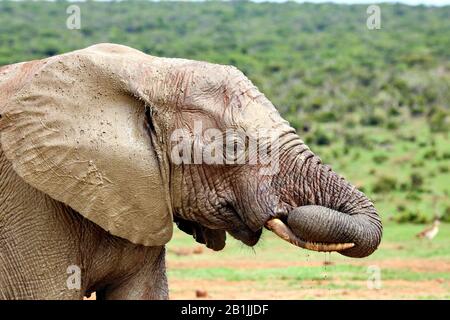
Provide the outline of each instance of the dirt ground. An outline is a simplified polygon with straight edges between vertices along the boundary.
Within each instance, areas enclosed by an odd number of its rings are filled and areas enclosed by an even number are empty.
[[[245,299],[252,300],[277,299],[450,299],[450,224],[442,225],[439,235],[431,242],[418,239],[415,235],[424,227],[420,225],[395,225],[386,226],[385,239],[375,254],[363,259],[351,259],[335,254],[316,253],[303,250],[287,245],[271,234],[266,235],[256,249],[251,249],[232,239],[228,241],[227,248],[219,252],[214,252],[201,245],[193,243],[191,237],[176,230],[171,242],[167,247],[167,265],[170,299]],[[377,288],[372,288],[375,282],[371,282],[370,271],[373,265],[379,268],[380,277]]]
[[[178,280],[168,281],[171,288],[170,299],[196,299],[196,293],[191,289],[195,287],[206,288],[207,295],[206,299],[248,299],[252,300],[277,299],[376,299],[416,299],[419,291],[423,297],[432,296],[442,296],[444,299],[448,293],[448,283],[438,279],[434,281],[419,281],[415,282],[400,280],[390,280],[382,282],[382,289],[331,289],[323,288],[331,284],[338,286],[358,285],[365,288],[365,281],[324,281],[318,286],[318,282],[306,281],[299,283],[298,287],[287,290],[283,289],[284,285],[282,281],[274,281],[263,287],[255,281],[235,281],[237,282],[218,280],[209,281],[201,280]]]
[[[256,281],[228,281],[220,279],[209,280],[189,279],[173,279],[169,277],[170,299],[247,299],[251,300],[278,299],[399,299],[415,299],[419,296],[425,298],[429,297],[447,299],[450,292],[450,281],[438,278],[433,280],[419,281],[393,280],[382,280],[380,289],[368,289],[365,281],[352,281],[339,279],[314,281],[301,281],[296,285],[287,287],[285,281],[279,280],[263,283]],[[173,262],[167,267],[172,268],[204,268],[222,266],[250,270],[266,268],[281,268],[291,266],[302,267],[321,266],[324,262],[311,262],[285,263],[277,261],[266,263],[248,260],[242,260],[225,263],[219,261]],[[410,260],[372,261],[371,263],[387,268],[396,269],[406,269],[417,272],[450,272],[450,261],[431,260],[423,259]],[[367,265],[363,262],[356,262],[352,265]],[[198,297],[198,290],[207,296]],[[89,300],[96,299],[94,294]]]
[[[170,299],[197,299],[197,289],[207,295],[199,299],[250,299],[254,300],[271,299],[413,299],[429,297],[447,299],[450,292],[450,281],[443,279],[409,281],[405,280],[381,280],[381,289],[368,289],[366,281],[346,280],[337,279],[309,281],[299,281],[298,284],[286,286],[286,281],[278,280],[262,283],[258,281],[227,281],[219,279],[209,280],[169,279]],[[250,260],[243,260],[239,261],[227,261],[225,265],[220,261],[172,262],[168,267],[179,268],[189,267],[194,268],[226,267],[250,270],[264,268],[303,267],[321,266],[324,262],[311,262],[285,263],[278,261],[261,263]],[[450,272],[450,261],[424,259],[411,260],[371,261],[370,264],[378,265],[382,268],[397,269],[405,269],[416,272]],[[367,262],[352,262],[354,266],[367,265]]]
[[[226,261],[225,265],[223,261],[217,260],[210,260],[206,261],[184,261],[168,262],[168,268],[201,268],[222,267],[226,267],[244,269],[278,268],[289,267],[305,267],[320,266],[324,265],[324,262],[316,261],[298,262],[266,261],[263,263],[253,260],[246,260]],[[412,271],[423,272],[450,272],[450,261],[421,259],[417,259],[413,260],[394,260],[370,261],[370,263],[363,261],[360,262],[356,261],[351,263],[351,265],[378,265],[387,268],[391,268],[408,269]]]

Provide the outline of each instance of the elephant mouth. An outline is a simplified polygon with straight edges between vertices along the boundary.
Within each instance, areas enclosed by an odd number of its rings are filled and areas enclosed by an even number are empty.
[[[232,230],[227,230],[228,233],[234,238],[240,241],[246,245],[251,247],[255,246],[258,242],[260,238],[262,233],[262,229],[260,229],[256,231],[252,231],[249,229],[243,229],[245,230],[239,229],[234,229]]]
[[[273,232],[279,237],[284,240],[296,246],[306,249],[319,252],[329,252],[340,251],[344,250],[349,249],[356,245],[353,243],[331,243],[315,242],[307,241],[302,239],[291,230],[292,229],[279,218],[272,218],[265,223],[265,227],[269,230]]]

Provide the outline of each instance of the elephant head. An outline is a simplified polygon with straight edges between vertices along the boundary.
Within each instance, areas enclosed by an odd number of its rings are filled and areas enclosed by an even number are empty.
[[[3,86],[0,127],[2,148],[18,174],[28,183],[69,206],[114,235],[148,246],[164,245],[171,239],[173,222],[200,242],[215,250],[225,247],[226,232],[250,246],[256,245],[264,226],[292,244],[316,251],[337,251],[347,256],[363,257],[372,253],[380,243],[382,231],[381,221],[372,203],[367,197],[322,163],[308,148],[265,96],[236,68],[190,60],[153,57],[122,45],[101,44],[78,51],[16,66],[17,79]],[[250,162],[251,155],[257,155],[257,161]],[[243,150],[239,159],[237,149]]]

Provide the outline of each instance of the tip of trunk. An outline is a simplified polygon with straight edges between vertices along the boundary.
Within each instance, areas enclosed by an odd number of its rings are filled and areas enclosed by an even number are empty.
[[[288,216],[287,224],[296,236],[307,241],[325,243],[354,243],[353,247],[338,252],[345,256],[361,258],[365,257],[373,253],[378,247],[381,241],[382,229],[381,222],[377,214],[372,212],[351,215],[344,213],[322,206],[309,205],[295,208]]]

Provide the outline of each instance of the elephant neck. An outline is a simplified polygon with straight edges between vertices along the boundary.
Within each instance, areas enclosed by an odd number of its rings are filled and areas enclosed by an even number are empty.
[[[170,169],[170,174],[169,185],[171,198],[172,210],[173,214],[176,215],[180,213],[180,208],[182,208],[183,200],[183,190],[184,184],[183,170],[182,166],[178,166],[172,165]]]

